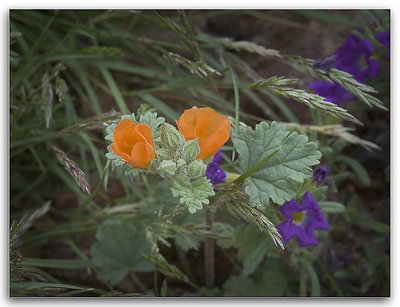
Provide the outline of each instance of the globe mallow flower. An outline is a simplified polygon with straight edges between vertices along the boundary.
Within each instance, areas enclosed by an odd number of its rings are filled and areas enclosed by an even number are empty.
[[[214,156],[228,140],[230,137],[230,121],[228,117],[221,114],[210,108],[198,108],[195,106],[190,109],[185,110],[184,112],[176,123],[180,132],[184,137],[186,141],[198,138],[198,142],[200,151],[196,158],[204,160],[209,157]]]
[[[215,155],[213,158],[212,162],[208,164],[206,171],[206,176],[210,181],[213,185],[226,182],[226,180],[227,174],[218,164],[221,157],[221,150],[219,150]]]
[[[280,207],[279,209],[287,219],[286,221],[276,226],[287,244],[293,237],[297,237],[298,245],[302,247],[316,245],[319,243],[314,233],[314,230],[329,230],[329,226],[325,218],[320,212],[321,208],[313,197],[310,192],[307,191],[304,195],[301,201],[301,205],[298,204],[295,199],[290,200]]]
[[[130,119],[122,119],[115,128],[113,134],[113,143],[110,149],[127,163],[137,168],[146,169],[150,163],[156,156],[154,147],[151,127],[149,125],[142,123],[136,123]]]

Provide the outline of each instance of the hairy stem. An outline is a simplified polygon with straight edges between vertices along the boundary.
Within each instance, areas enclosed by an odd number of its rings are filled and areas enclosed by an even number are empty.
[[[214,248],[215,242],[213,238],[208,236],[205,240],[205,274],[206,286],[209,290],[210,289],[214,287],[215,270],[214,253]],[[204,206],[206,214],[206,224],[209,228],[211,230],[212,228],[214,216],[214,212],[211,208],[211,204],[209,205]]]

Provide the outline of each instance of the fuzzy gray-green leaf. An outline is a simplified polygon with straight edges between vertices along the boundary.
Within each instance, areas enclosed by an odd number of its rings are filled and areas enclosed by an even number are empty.
[[[202,204],[208,204],[209,202],[208,197],[215,195],[211,182],[205,177],[201,177],[192,183],[185,182],[184,180],[177,179],[175,180],[171,189],[172,193],[175,197],[180,197],[180,202],[185,204],[187,206],[190,213],[193,213],[202,208]]]
[[[159,126],[165,122],[165,119],[162,117],[158,117],[157,113],[155,112],[147,112],[141,115],[140,114],[139,122],[142,123],[148,124],[151,128],[153,133],[153,137],[154,143],[160,136]]]

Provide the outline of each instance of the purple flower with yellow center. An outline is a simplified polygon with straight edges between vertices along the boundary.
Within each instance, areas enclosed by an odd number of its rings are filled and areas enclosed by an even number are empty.
[[[351,34],[343,45],[341,45],[335,54],[338,56],[336,63],[336,68],[343,71],[347,72],[353,75],[354,79],[360,82],[365,82],[365,78],[372,78],[376,77],[379,72],[380,68],[379,63],[375,60],[371,58],[372,52],[374,48],[371,42],[366,38],[362,39],[355,35]]]
[[[323,165],[321,165],[314,171],[312,180],[316,182],[319,184],[323,183],[326,179],[330,171],[328,167]]]
[[[375,34],[375,38],[382,44],[387,48],[388,48],[386,56],[388,57],[386,58],[390,58],[390,32],[388,31],[383,31],[385,32],[380,32]]]
[[[280,207],[279,209],[288,220],[278,225],[276,225],[286,244],[294,237],[297,237],[298,245],[302,247],[316,245],[319,243],[314,233],[314,230],[329,230],[329,225],[325,218],[320,212],[321,208],[313,197],[310,192],[307,191],[304,195],[301,201],[301,205],[298,204],[295,199],[290,200]]]
[[[326,73],[328,73],[330,68],[334,67],[338,69],[349,73],[359,82],[364,83],[366,78],[372,78],[376,77],[380,70],[380,66],[378,62],[371,58],[373,46],[367,38],[362,39],[352,33],[347,39],[332,56],[314,62],[313,68],[322,70]],[[327,81],[318,81],[309,83],[309,87],[314,90],[315,93],[323,97],[328,101],[340,106],[349,100],[357,98],[352,94],[346,91],[342,86],[337,83],[331,83]]]
[[[208,164],[206,171],[206,177],[210,180],[213,185],[226,182],[226,177],[227,175],[225,171],[221,169],[221,168],[218,163],[221,158],[221,150],[219,150],[214,156],[212,162]]]

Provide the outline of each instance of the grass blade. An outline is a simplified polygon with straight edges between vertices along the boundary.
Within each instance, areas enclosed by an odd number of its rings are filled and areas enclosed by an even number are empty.
[[[103,65],[102,64],[97,66],[103,76],[110,90],[114,97],[121,112],[125,114],[130,114],[129,108],[128,107],[116,83],[108,69]]]
[[[30,258],[26,258],[22,261],[22,265],[29,267],[44,267],[48,268],[65,269],[80,269],[88,267],[90,265],[90,261],[75,259],[48,259]]]
[[[171,120],[173,121],[178,119],[180,117],[178,113],[168,105],[162,101],[151,95],[147,94],[145,95],[141,95],[140,98],[146,102],[150,104]]]

